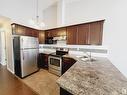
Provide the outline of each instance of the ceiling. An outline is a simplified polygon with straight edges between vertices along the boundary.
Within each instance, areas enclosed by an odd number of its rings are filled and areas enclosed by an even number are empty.
[[[77,1],[82,1],[80,0],[64,0],[65,3],[69,3]]]
[[[0,15],[10,18],[12,21],[13,22],[29,26],[28,21],[29,20],[32,18],[32,19],[34,18],[35,20],[36,14],[36,1],[38,0],[1,0],[0,5]],[[39,15],[41,19],[43,16],[43,11],[46,7],[47,8],[58,1],[59,0],[39,0]]]
[[[45,9],[46,8],[58,1],[59,0],[39,0],[39,7],[40,5],[41,9]]]

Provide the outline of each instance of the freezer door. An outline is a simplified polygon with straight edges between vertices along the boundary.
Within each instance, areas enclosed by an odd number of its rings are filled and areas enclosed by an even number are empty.
[[[21,67],[22,77],[24,77],[38,70],[37,63],[38,49],[29,49],[27,50],[20,50],[21,52]]]
[[[34,37],[24,36],[20,36],[20,47],[21,45],[20,49],[28,49],[35,48],[39,48],[39,45],[38,38]]]

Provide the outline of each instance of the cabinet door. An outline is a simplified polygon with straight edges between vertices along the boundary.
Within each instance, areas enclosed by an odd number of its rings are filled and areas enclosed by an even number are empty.
[[[13,35],[25,35],[26,28],[22,27],[24,26],[13,25],[12,27],[13,31],[12,30]]]
[[[28,36],[32,36],[32,30],[28,28],[26,28],[25,35]]]
[[[16,24],[12,24],[12,34],[14,35],[18,35],[27,36],[38,37],[38,30],[27,27],[20,25]]]
[[[66,36],[66,28],[58,28],[60,29],[56,29],[56,36]]]
[[[67,27],[67,44],[69,44],[73,45],[77,44],[77,32],[78,26],[69,26],[71,27]]]
[[[43,31],[39,31],[39,44],[44,44],[45,42],[45,32]]]
[[[21,35],[25,35],[26,28],[22,26],[18,26],[18,30],[17,30],[16,34]]]
[[[84,25],[79,25],[78,27],[77,40],[77,44],[80,45],[87,45],[88,43],[88,37],[90,28],[89,30],[89,24],[82,24]]]
[[[102,43],[102,36],[103,26],[103,22],[102,21],[100,22],[95,22],[90,24],[90,29],[89,40],[89,44],[94,45],[101,45]]]
[[[25,35],[27,36],[38,37],[39,35],[38,34],[38,30],[37,30],[30,28],[26,28],[26,32]]]
[[[46,54],[40,53],[38,57],[38,67],[41,68],[48,68],[48,55]]]
[[[58,32],[57,29],[54,29],[50,31],[51,38],[52,37],[56,37]]]
[[[63,74],[77,61],[72,58],[67,57],[63,57],[62,60],[62,74]]]
[[[46,37],[54,37],[55,33],[56,35],[56,30],[54,29],[50,30],[46,30]]]
[[[39,30],[36,30],[35,29],[31,30],[32,32],[32,36],[35,37],[39,37]]]

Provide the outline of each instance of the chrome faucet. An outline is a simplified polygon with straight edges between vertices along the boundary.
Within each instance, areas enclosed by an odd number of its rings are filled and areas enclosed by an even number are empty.
[[[91,50],[88,55],[88,52],[85,52],[88,57],[89,61],[92,62],[92,55]]]

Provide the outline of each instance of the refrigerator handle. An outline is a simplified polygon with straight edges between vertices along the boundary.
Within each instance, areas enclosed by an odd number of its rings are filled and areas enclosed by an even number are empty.
[[[23,54],[23,61],[24,59],[24,52],[22,52]]]
[[[21,40],[21,44],[23,45],[23,37]],[[22,46],[22,48],[23,48],[23,47]]]

